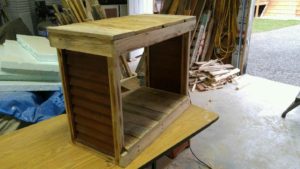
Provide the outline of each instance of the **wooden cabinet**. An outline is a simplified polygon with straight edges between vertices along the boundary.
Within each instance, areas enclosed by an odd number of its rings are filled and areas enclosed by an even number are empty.
[[[126,166],[170,124],[184,111],[190,106],[190,100],[188,94],[188,74],[190,31],[195,27],[195,17],[187,16],[159,15],[136,15],[75,24],[49,28],[49,39],[52,46],[58,49],[63,86],[72,139],[75,144],[84,145],[104,154],[120,166]],[[146,46],[146,86],[140,88],[125,95],[121,94],[119,64],[121,55],[132,50]]]

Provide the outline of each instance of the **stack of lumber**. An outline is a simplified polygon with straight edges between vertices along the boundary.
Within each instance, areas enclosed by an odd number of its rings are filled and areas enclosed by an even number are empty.
[[[192,91],[195,91],[196,88],[199,91],[205,91],[217,89],[221,88],[227,83],[232,81],[232,79],[236,77],[240,71],[240,69],[236,68],[235,68],[230,64],[223,64],[218,62],[218,60],[211,60],[207,62],[196,62],[189,72],[190,79],[189,80],[189,87],[190,85]]]
[[[213,19],[214,21],[213,15],[215,0],[164,0],[162,4],[160,5],[161,7],[160,13],[165,14],[189,15],[196,16],[197,20],[196,26],[194,30],[191,34],[190,59],[190,66],[192,66],[195,62],[207,60],[210,58],[205,57],[211,40],[211,36],[213,27]]]
[[[160,5],[156,5],[157,8],[160,7],[160,9],[158,9],[159,13],[164,14],[191,15],[196,16],[197,20],[195,30],[191,34],[190,53],[190,66],[193,66],[195,62],[204,61],[208,61],[212,59],[219,59],[226,63],[230,63],[233,52],[235,51],[237,46],[236,41],[238,37],[237,29],[238,25],[237,23],[238,17],[237,18],[239,4],[238,0],[170,0],[162,0],[162,4],[161,2]]]
[[[59,25],[63,25],[75,23],[90,21],[94,20],[105,19],[106,15],[104,10],[99,3],[98,0],[62,0],[62,7],[63,5],[62,11],[60,11],[57,5],[53,3],[53,7],[55,11],[55,15],[57,19]]]

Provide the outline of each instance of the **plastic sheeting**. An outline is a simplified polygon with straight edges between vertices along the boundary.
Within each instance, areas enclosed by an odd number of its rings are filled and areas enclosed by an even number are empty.
[[[39,122],[47,119],[61,114],[65,112],[63,94],[60,90],[55,92],[41,92],[37,93],[33,92],[0,92],[0,113],[5,115],[12,116],[22,121],[33,123]]]

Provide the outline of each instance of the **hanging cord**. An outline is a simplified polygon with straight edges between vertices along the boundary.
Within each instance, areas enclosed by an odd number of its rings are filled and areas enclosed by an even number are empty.
[[[216,12],[215,14],[218,25],[217,26],[216,35],[214,41],[214,53],[215,57],[221,60],[225,59],[231,56],[231,55],[234,51],[236,47],[236,37],[238,37],[237,23],[238,9],[239,11],[238,5],[239,7],[239,0],[220,0],[216,6]]]
[[[191,147],[191,145],[189,148],[192,154],[198,161],[199,163],[200,161],[200,165],[201,164],[209,169],[212,169],[212,167],[211,167],[207,164],[198,158],[193,151]]]

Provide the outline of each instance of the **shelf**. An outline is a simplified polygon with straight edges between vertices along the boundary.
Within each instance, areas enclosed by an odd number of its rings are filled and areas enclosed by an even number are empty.
[[[162,130],[165,126],[164,124],[166,121],[170,122],[179,115],[183,111],[178,111],[178,110],[187,108],[189,104],[189,100],[188,96],[178,94],[155,89],[146,87],[142,87],[138,89],[123,97],[123,114],[124,126],[125,148],[127,150],[129,150],[136,145],[144,140],[148,140],[147,136],[152,138],[154,134],[155,135],[159,135]]]

